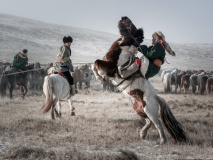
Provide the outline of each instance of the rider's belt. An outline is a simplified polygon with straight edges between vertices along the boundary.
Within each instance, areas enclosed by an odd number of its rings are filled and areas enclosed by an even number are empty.
[[[158,59],[153,59],[154,64],[158,67],[161,67],[162,63],[162,61]]]

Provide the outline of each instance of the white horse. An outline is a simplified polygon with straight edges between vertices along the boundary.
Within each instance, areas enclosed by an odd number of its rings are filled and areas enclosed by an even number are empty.
[[[70,93],[70,86],[67,80],[61,76],[57,74],[52,74],[45,77],[43,87],[43,91],[46,97],[45,101],[42,108],[43,108],[43,113],[45,113],[52,109],[51,114],[51,118],[55,120],[54,111],[58,117],[61,117],[61,106],[60,101],[65,100],[67,100],[69,103],[70,108],[71,116],[75,115],[75,111],[74,113],[75,108],[73,106]],[[56,106],[57,104],[58,106],[58,111],[57,113]],[[51,68],[50,70],[52,70]]]
[[[164,87],[164,91],[167,92],[171,92],[172,90],[172,85],[175,85],[175,92],[177,92],[177,87],[176,82],[177,84],[177,79],[178,69],[174,69],[174,70],[170,72],[166,72],[164,75],[163,72],[161,76]]]
[[[133,108],[136,110],[137,114],[146,119],[146,124],[140,132],[140,136],[143,140],[146,137],[148,129],[154,124],[158,131],[160,136],[160,145],[167,141],[162,124],[163,123],[168,132],[169,132],[175,141],[185,141],[186,137],[185,133],[182,128],[181,124],[176,120],[171,111],[169,106],[165,100],[159,96],[157,94],[154,88],[149,81],[141,76],[141,73],[137,74],[136,74],[135,78],[123,79],[115,72],[117,67],[123,64],[128,61],[132,54],[129,50],[131,46],[126,46],[120,47],[121,39],[115,41],[109,51],[105,56],[103,60],[96,60],[93,66],[93,71],[97,79],[103,82],[105,77],[110,73],[113,84],[118,87],[119,90],[126,95],[133,97],[135,101]],[[142,60],[142,65],[148,60],[145,56]],[[146,103],[145,107],[142,103],[142,99],[144,99]],[[111,66],[116,66],[110,70]],[[162,121],[158,118],[158,113]],[[143,68],[141,68],[141,72],[142,72]]]

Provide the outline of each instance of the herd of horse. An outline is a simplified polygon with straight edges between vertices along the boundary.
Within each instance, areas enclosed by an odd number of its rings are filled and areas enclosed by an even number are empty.
[[[211,94],[211,93],[213,89],[213,71],[195,70],[188,70],[184,71],[184,70],[175,69],[173,70],[166,70],[162,71],[161,75],[161,79],[164,87],[164,91],[168,93],[171,93],[172,91],[172,86],[174,85],[175,88],[174,91],[176,94],[177,90],[181,91],[183,88],[184,92],[184,93],[193,92],[191,93],[203,95],[205,94],[207,95]]]
[[[13,96],[13,90],[19,88],[20,88],[21,97],[24,99],[25,95],[27,94],[28,90],[43,90],[44,79],[48,74],[49,68],[53,67],[53,63],[50,63],[41,68],[41,64],[38,62],[33,63],[29,63],[26,67],[27,67],[27,70],[23,73],[24,72],[20,72],[15,68],[11,66],[13,65],[8,62],[4,62],[6,63],[0,63],[0,96],[4,98],[7,94],[6,90],[8,89],[9,91],[9,96],[12,100]],[[82,83],[85,83],[85,88],[89,88],[90,86],[90,82],[92,78],[92,72],[89,65],[85,64],[82,65],[78,67],[74,67],[74,72],[70,72],[74,78],[75,85],[76,89],[82,89]]]

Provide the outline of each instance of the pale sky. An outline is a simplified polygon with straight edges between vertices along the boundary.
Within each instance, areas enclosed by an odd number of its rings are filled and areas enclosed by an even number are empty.
[[[117,27],[118,22],[122,16],[127,16],[130,18],[137,28],[143,28],[145,33],[145,38],[150,40],[153,32],[159,30],[163,32],[168,42],[179,43],[208,43],[213,44],[213,18],[212,20],[213,12],[213,0],[0,0],[0,13],[8,14],[52,23],[65,25],[107,32],[116,34],[120,34]]]

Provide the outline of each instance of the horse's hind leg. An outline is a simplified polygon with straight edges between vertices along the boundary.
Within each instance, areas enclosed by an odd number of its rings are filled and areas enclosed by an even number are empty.
[[[55,111],[56,117],[61,117],[61,105],[59,100],[57,104],[56,104],[58,107],[58,112],[56,108],[55,107]]]
[[[144,119],[146,120],[146,124],[142,129],[140,132],[140,137],[141,139],[145,139],[145,138],[147,134],[148,129],[151,127],[152,123],[152,121],[148,118]]]
[[[70,108],[71,116],[74,116],[75,114],[75,110],[74,112],[75,108],[74,109],[73,105],[72,101],[71,96],[68,100]]]
[[[152,103],[151,100],[149,104],[148,102],[144,110],[147,115],[151,121],[152,121],[159,133],[160,137],[160,144],[162,144],[166,143],[167,139],[166,138],[162,124],[158,117],[159,106],[158,103]]]
[[[51,113],[51,117],[54,121],[55,119],[54,112],[56,108],[56,105],[59,100],[60,99],[55,98],[54,100],[52,109]]]

